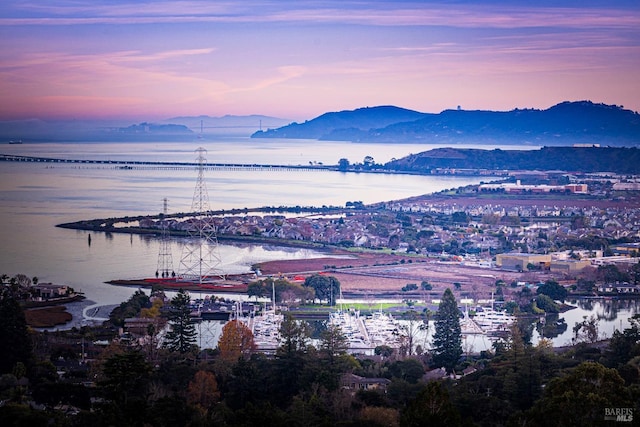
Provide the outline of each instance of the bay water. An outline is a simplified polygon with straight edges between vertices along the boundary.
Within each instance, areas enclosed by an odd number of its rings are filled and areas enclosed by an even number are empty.
[[[196,168],[171,170],[147,169],[123,169],[110,165],[0,162],[0,274],[37,276],[40,281],[69,285],[85,294],[88,300],[74,315],[74,321],[64,327],[76,326],[81,322],[99,321],[108,315],[108,308],[129,298],[135,289],[104,284],[107,280],[130,278],[153,277],[157,268],[160,241],[154,236],[97,233],[56,228],[57,224],[87,219],[156,214],[162,212],[164,198],[168,199],[168,213],[190,212],[197,176]],[[353,163],[362,162],[366,155],[381,163],[438,147],[424,144],[371,144],[298,140],[252,140],[248,138],[221,138],[216,140],[186,142],[104,143],[32,143],[0,145],[0,154],[6,154],[83,160],[121,160],[164,162],[196,162],[196,150],[201,146],[206,149],[206,162],[221,163],[287,165],[336,164],[343,157]],[[487,177],[456,177],[308,171],[206,170],[205,179],[211,209],[252,208],[266,206],[343,206],[349,201],[368,203],[394,200],[482,182]],[[221,269],[227,273],[249,272],[252,264],[268,260],[310,258],[324,255],[316,251],[256,244],[220,244]],[[625,327],[627,317],[638,311],[636,306],[622,307],[614,319],[604,319],[605,333],[610,335],[610,327]],[[171,241],[174,266],[177,270],[183,243],[179,238]],[[561,345],[571,337],[565,334],[554,339],[554,344]],[[463,148],[495,148],[514,149],[518,147],[487,147],[459,146]],[[601,308],[597,303],[584,312],[594,312]]]

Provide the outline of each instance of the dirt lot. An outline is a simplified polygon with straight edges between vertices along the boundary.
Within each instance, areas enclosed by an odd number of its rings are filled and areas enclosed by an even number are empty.
[[[491,292],[495,290],[495,282],[501,278],[509,285],[513,280],[530,282],[549,279],[548,273],[521,273],[462,265],[457,262],[443,262],[433,259],[382,254],[367,254],[347,255],[342,253],[343,258],[327,258],[287,261],[274,261],[261,264],[262,275],[283,275],[290,277],[297,275],[304,276],[319,272],[327,271],[340,281],[343,293],[350,296],[382,296],[405,295],[400,289],[411,282],[419,286],[423,280],[428,282],[434,287],[429,293],[431,298],[438,298],[447,287],[455,289],[454,283],[460,283],[460,289],[455,292],[457,296],[478,299],[491,298]],[[406,296],[417,297],[426,297],[425,292],[418,291]]]
[[[72,315],[66,311],[66,306],[51,306],[53,307],[33,308],[25,310],[25,318],[28,325],[32,327],[53,327],[57,325],[62,325],[72,320]]]
[[[264,275],[307,275],[327,270],[340,281],[343,293],[366,296],[396,294],[402,295],[401,288],[411,282],[419,286],[423,280],[428,282],[434,287],[430,293],[434,298],[440,296],[447,287],[455,289],[454,283],[460,283],[460,290],[454,290],[458,297],[468,297],[476,299],[489,298],[495,289],[495,282],[501,278],[508,284],[514,281],[536,283],[554,277],[547,273],[538,273],[527,272],[521,273],[461,265],[457,263],[440,262],[439,260],[395,255],[366,253],[357,255],[346,252],[336,252],[331,256],[340,256],[341,258],[326,257],[318,259],[268,262],[261,264],[261,270]],[[459,196],[425,195],[402,200],[405,202],[466,206],[484,204],[502,205],[506,207],[519,206],[565,206],[610,208],[640,208],[640,199],[637,197],[613,200],[582,198],[558,194],[552,195],[520,197],[516,196]],[[514,291],[508,285],[505,290],[506,295]],[[554,276],[556,280],[563,278]]]

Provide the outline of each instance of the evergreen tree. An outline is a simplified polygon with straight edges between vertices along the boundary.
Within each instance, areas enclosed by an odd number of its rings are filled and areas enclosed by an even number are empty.
[[[340,326],[336,325],[329,325],[320,335],[320,342],[317,357],[312,358],[312,363],[319,362],[320,370],[317,381],[329,390],[336,390],[340,384],[340,378],[343,373],[353,368],[353,364],[357,363],[352,356],[348,355],[349,343]]]
[[[455,297],[450,288],[447,288],[443,294],[438,310],[435,316],[435,330],[433,340],[433,360],[435,365],[446,369],[448,373],[452,372],[462,354],[462,343],[459,311]]]
[[[170,329],[166,335],[164,346],[173,352],[177,351],[184,354],[190,351],[196,344],[196,333],[195,326],[190,315],[190,298],[188,293],[181,288],[176,296],[171,300],[169,313],[168,317],[170,325]]]
[[[151,366],[147,363],[143,354],[138,351],[128,351],[123,353],[113,355],[106,360],[102,368],[103,380],[98,383],[99,387],[103,391],[107,401],[98,407],[98,413],[102,423],[91,423],[95,425],[109,425],[130,426],[143,425],[147,419],[148,411],[148,388],[151,377]]]
[[[19,303],[11,294],[7,289],[2,289],[0,295],[0,329],[0,342],[3,343],[0,347],[0,374],[10,373],[18,361],[28,366],[31,362],[32,354],[32,346],[31,339],[23,310]]]
[[[275,360],[275,368],[273,382],[275,386],[276,397],[282,404],[298,393],[301,388],[301,378],[305,365],[307,359],[308,345],[310,334],[307,322],[299,322],[293,318],[292,314],[286,313],[279,329],[280,339],[280,346],[276,349]]]

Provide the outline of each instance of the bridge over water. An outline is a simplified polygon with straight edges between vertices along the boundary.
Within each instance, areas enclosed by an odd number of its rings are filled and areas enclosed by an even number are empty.
[[[196,162],[170,162],[148,161],[114,160],[67,159],[29,156],[0,154],[0,161],[11,162],[25,162],[38,163],[84,165],[87,166],[96,165],[110,167],[123,170],[142,169],[148,170],[151,169],[189,169],[202,167],[208,170],[279,171],[338,171],[338,166],[312,165],[282,165],[260,164],[224,163],[205,163],[201,164]]]

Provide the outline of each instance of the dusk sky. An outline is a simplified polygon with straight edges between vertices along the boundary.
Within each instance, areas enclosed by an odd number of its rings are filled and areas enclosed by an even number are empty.
[[[393,105],[435,114],[448,108],[507,110],[518,108],[547,108],[559,102],[585,100],[614,104],[640,112],[640,0],[579,1],[565,0],[473,2],[391,1],[217,1],[35,0],[27,1],[3,0],[0,4],[0,120],[35,118],[119,118],[151,120],[187,115],[263,114],[300,121],[313,118],[325,112],[380,105]]]

